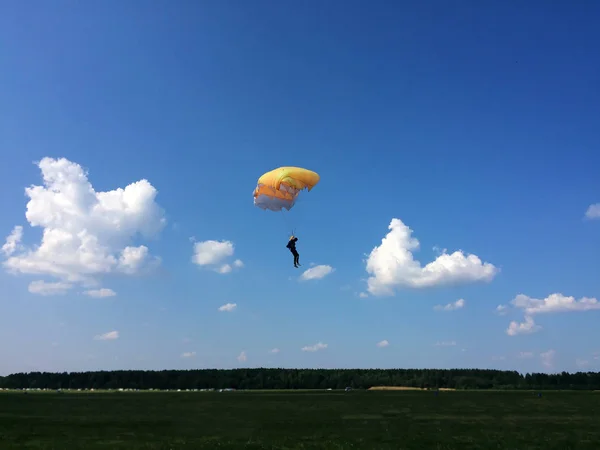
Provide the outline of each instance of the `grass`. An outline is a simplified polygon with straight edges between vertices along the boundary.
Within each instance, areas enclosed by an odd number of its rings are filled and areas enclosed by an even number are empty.
[[[436,396],[433,392],[403,391],[238,392],[72,393],[0,393],[0,449],[210,449],[229,448],[262,449],[544,449],[600,449],[600,396],[589,392],[545,392],[541,398],[530,392],[441,392]]]

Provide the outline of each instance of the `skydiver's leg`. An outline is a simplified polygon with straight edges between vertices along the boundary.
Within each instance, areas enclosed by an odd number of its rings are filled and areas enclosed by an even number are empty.
[[[296,253],[295,256],[295,264],[298,266],[300,266],[299,259],[299,253]]]

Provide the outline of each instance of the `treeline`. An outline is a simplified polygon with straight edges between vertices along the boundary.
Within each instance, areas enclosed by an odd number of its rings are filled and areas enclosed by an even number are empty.
[[[422,369],[256,369],[213,370],[109,371],[58,373],[41,372],[19,373],[0,378],[0,389],[153,389],[305,389],[343,389],[347,387],[365,389],[375,386],[400,386],[426,388],[483,389],[574,389],[585,390],[600,389],[600,373],[587,372],[548,374],[541,373],[521,374],[515,371],[468,369],[450,369],[446,370]]]

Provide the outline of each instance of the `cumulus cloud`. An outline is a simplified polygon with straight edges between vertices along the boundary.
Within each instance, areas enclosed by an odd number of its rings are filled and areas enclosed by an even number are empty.
[[[366,264],[366,269],[370,276],[368,280],[368,291],[375,295],[393,295],[394,289],[399,287],[418,288],[424,288],[442,285],[477,282],[490,282],[500,270],[490,263],[483,263],[478,256],[471,254],[466,255],[460,250],[450,254],[443,252],[433,261],[422,267],[420,262],[415,260],[412,252],[420,247],[419,241],[411,236],[413,231],[399,219],[393,218],[389,226],[390,232],[383,238],[381,244],[373,249],[368,257]]]
[[[520,323],[516,321],[511,321],[505,333],[510,336],[514,336],[524,334],[531,334],[541,330],[542,327],[536,324],[531,316],[525,316],[525,321]]]
[[[182,353],[181,357],[184,358],[191,358],[197,355],[195,351],[189,351],[191,352],[186,352]]]
[[[310,346],[305,346],[301,348],[301,351],[310,352],[314,352],[325,349],[329,346],[328,345],[321,342],[318,342],[317,344]]]
[[[587,210],[586,209],[585,217],[589,219],[599,219],[600,217],[600,203],[596,203],[589,206]]]
[[[552,367],[554,363],[554,359],[556,354],[555,350],[552,349],[541,353],[540,356],[542,363],[545,367],[550,368]]]
[[[112,331],[99,335],[94,336],[94,340],[115,340],[119,338],[119,332],[117,331]]]
[[[29,200],[26,206],[26,219],[32,227],[39,227],[43,230],[41,242],[33,247],[20,249],[18,245],[23,234],[22,230],[14,229],[3,248],[3,252],[9,256],[3,264],[6,270],[13,273],[50,276],[71,284],[76,283],[93,286],[99,276],[118,272],[126,274],[133,274],[156,266],[161,260],[149,256],[147,246],[129,246],[132,240],[139,237],[149,238],[160,232],[166,223],[163,211],[155,201],[157,190],[145,179],[130,184],[126,187],[104,192],[96,192],[88,179],[88,173],[79,165],[64,158],[56,159],[45,157],[37,164],[42,173],[43,185],[32,185],[24,190]]]
[[[34,281],[29,284],[28,289],[29,293],[45,296],[60,295],[64,295],[68,290],[72,288],[72,284],[64,282],[47,282],[40,280]]]
[[[230,273],[234,267],[239,268],[244,267],[244,263],[239,259],[237,259],[233,262],[233,266],[225,261],[226,259],[234,255],[235,250],[234,245],[231,241],[221,240],[223,241],[208,240],[194,243],[192,262],[202,267],[207,266],[216,272],[222,274]]]
[[[218,310],[222,312],[231,312],[233,311],[237,308],[237,304],[235,303],[228,303],[219,307]]]
[[[105,288],[100,288],[102,289],[92,290],[88,290],[83,293],[86,295],[96,298],[102,298],[116,296],[116,292],[111,289]]]
[[[463,308],[464,307],[466,303],[464,299],[460,299],[455,302],[444,305],[436,305],[433,310],[440,311],[451,311]]]
[[[245,351],[243,351],[238,355],[237,359],[239,362],[243,362],[247,361],[247,356]]]
[[[1,249],[5,256],[9,256],[13,254],[17,250],[22,239],[23,233],[23,226],[15,226],[9,236],[7,236],[5,243]]]
[[[328,265],[317,265],[306,270],[301,276],[301,280],[308,280],[321,279],[330,274],[334,271],[334,268]]]
[[[383,340],[379,342],[376,345],[381,348],[389,346],[389,344],[388,340]]]
[[[518,295],[510,302],[517,308],[523,309],[526,315],[549,313],[555,313],[577,311],[581,311],[600,310],[600,302],[595,298],[582,297],[578,300],[571,296],[567,297],[560,293],[554,293],[543,299],[537,299],[521,294]]]

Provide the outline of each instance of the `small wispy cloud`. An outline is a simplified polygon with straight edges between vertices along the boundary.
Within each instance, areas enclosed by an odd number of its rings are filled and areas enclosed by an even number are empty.
[[[595,203],[597,204],[591,204],[586,211],[585,216],[588,219],[599,219],[600,217],[600,203]]]
[[[197,355],[195,351],[189,351],[191,352],[186,352],[182,353],[181,357],[184,358],[191,358]]]
[[[94,340],[115,340],[119,338],[119,332],[115,330],[116,331],[112,331],[102,334],[94,336]]]
[[[552,349],[541,353],[540,356],[542,363],[545,367],[549,368],[553,367],[554,361],[554,360],[556,354],[555,350]]]
[[[269,353],[275,354],[280,352],[280,349],[278,348],[274,348],[270,350]]]
[[[72,284],[67,282],[60,281],[56,282],[48,282],[41,280],[37,280],[39,281],[34,281],[29,284],[28,289],[29,293],[45,296],[63,295],[67,293],[68,290],[72,288]]]
[[[582,369],[588,367],[590,363],[590,361],[586,359],[578,358],[575,360],[577,367],[582,368]]]
[[[100,288],[102,289],[92,290],[88,290],[84,292],[85,295],[96,298],[100,298],[111,297],[116,296],[116,292],[111,289],[105,288]]]
[[[12,231],[10,235],[6,239],[5,243],[0,250],[7,256],[11,256],[17,249],[19,249],[23,234],[23,226],[15,226]]]
[[[300,279],[305,281],[308,280],[312,280],[321,279],[330,274],[334,271],[334,267],[327,265],[318,265],[308,269],[301,275]]]
[[[449,346],[457,346],[456,341],[439,341],[434,344],[436,346],[448,347]]]
[[[325,344],[321,342],[318,342],[317,344],[310,346],[305,346],[301,348],[302,351],[309,352],[314,352],[325,349],[328,347],[328,344]]]
[[[446,304],[447,305],[436,305],[433,310],[440,311],[452,311],[460,309],[464,307],[466,303],[464,299],[460,299],[455,302]]]
[[[379,342],[376,345],[381,348],[389,346],[389,341],[387,340],[383,340]]]
[[[222,312],[231,312],[233,311],[237,308],[237,304],[235,303],[228,303],[219,307],[218,310]]]
[[[600,303],[596,298],[584,297],[577,300],[572,296],[566,296],[560,293],[554,293],[543,299],[537,299],[521,294],[518,295],[510,302],[517,308],[523,309],[526,315],[549,313],[580,312],[584,312],[596,310],[600,310]]]
[[[247,356],[245,351],[243,351],[238,355],[237,359],[239,362],[243,362],[247,361]]]
[[[495,313],[499,315],[505,315],[507,312],[508,307],[505,305],[498,305],[495,310]]]

